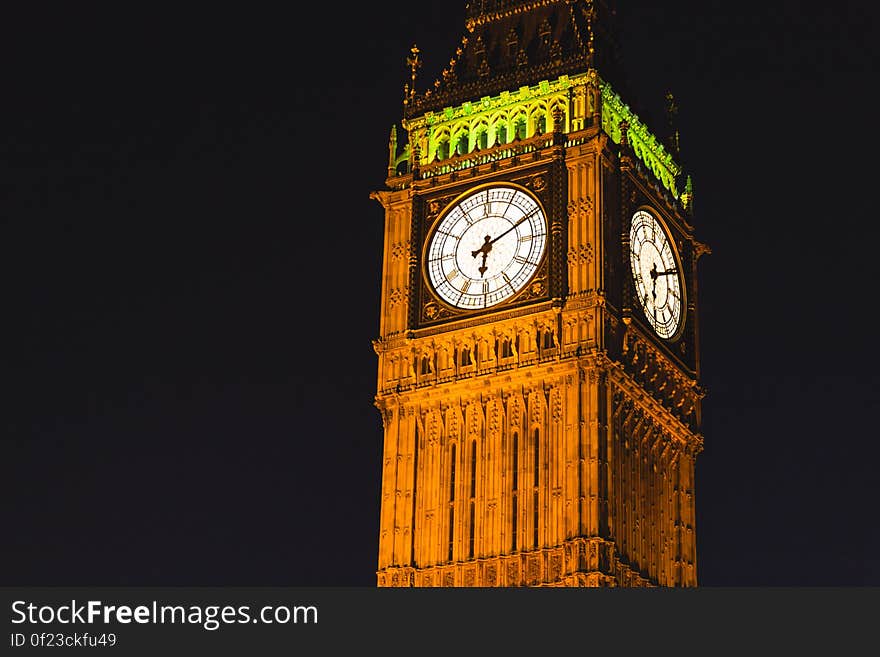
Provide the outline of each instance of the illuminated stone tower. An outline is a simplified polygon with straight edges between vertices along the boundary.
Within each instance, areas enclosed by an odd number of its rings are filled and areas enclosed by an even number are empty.
[[[696,264],[707,248],[694,238],[691,186],[675,159],[611,86],[617,74],[611,10],[603,0],[493,0],[468,4],[464,37],[443,74],[425,93],[416,92],[419,51],[413,47],[402,122],[406,139],[391,131],[387,189],[373,194],[385,209],[385,220],[376,404],[384,424],[378,574],[379,586],[696,586],[694,465],[701,446]]]

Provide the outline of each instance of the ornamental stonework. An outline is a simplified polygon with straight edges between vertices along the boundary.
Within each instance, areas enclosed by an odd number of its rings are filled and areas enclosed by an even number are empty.
[[[572,246],[567,253],[567,260],[570,265],[590,264],[593,260],[593,246],[589,243]]]
[[[375,403],[383,433],[377,583],[381,586],[696,586],[694,463],[702,447],[696,316],[695,262],[705,251],[692,234],[690,184],[683,204],[683,170],[597,70],[585,70],[584,52],[554,38],[578,10],[578,2],[488,3],[519,12],[508,16],[473,2],[467,12],[472,31],[432,89],[422,94],[413,85],[403,111],[404,139],[390,138],[387,189],[373,194],[386,210],[380,334],[372,343],[378,359]],[[481,190],[506,183],[535,195],[547,216],[546,242],[535,270],[512,285],[514,296],[491,307],[465,307],[438,291],[454,270],[423,270],[442,213]],[[634,283],[626,241],[635,210],[650,208],[663,219],[680,256],[683,328],[666,339],[647,321],[631,288]],[[592,23],[571,36],[601,35]],[[542,66],[547,79],[520,79]],[[470,285],[484,282],[474,274],[463,292],[476,296]],[[498,60],[487,49],[510,45]],[[469,259],[471,251],[455,247],[453,256]],[[671,275],[669,263],[657,268],[658,275]],[[488,264],[488,246],[477,250]],[[576,53],[577,69],[566,64]]]

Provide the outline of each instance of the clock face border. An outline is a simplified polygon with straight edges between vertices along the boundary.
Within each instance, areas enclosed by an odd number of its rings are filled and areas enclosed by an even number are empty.
[[[550,233],[547,214],[540,200],[528,190],[516,184],[499,182],[478,185],[465,191],[446,206],[433,223],[424,241],[422,270],[427,283],[435,296],[447,306],[458,311],[475,312],[487,312],[504,305],[521,294],[537,274],[548,250]],[[433,269],[436,259],[432,254],[437,235],[443,225],[460,205],[490,190],[512,190],[512,202],[518,195],[536,206],[527,212],[517,205],[525,214],[518,218],[523,225],[528,224],[528,229],[539,223],[543,232],[531,232],[529,238],[530,252],[524,257],[517,252],[518,248],[509,249],[510,244],[503,245],[514,254],[502,270],[484,283],[484,305],[461,305],[450,300],[450,291],[444,292],[436,283]],[[460,293],[459,300],[464,296],[475,297],[481,296],[467,293],[469,282],[478,280],[475,272],[465,273],[463,265],[459,264],[453,271],[462,270],[461,275],[466,281],[464,290],[459,290],[450,284],[451,288]],[[504,213],[502,223],[493,232],[496,238],[511,230],[503,221],[512,222]],[[490,303],[486,303],[485,296],[505,291],[505,287],[510,287],[511,292]],[[535,247],[537,241],[539,254],[536,262],[530,259],[534,255],[531,251]],[[475,208],[494,202],[487,197],[485,202],[475,201]],[[495,288],[487,289],[491,279],[497,279]],[[520,267],[514,271],[509,268],[516,260]],[[522,220],[533,216],[540,216],[535,222]],[[455,224],[466,220],[468,213],[464,212],[462,217]],[[479,254],[474,263],[465,263],[479,265]],[[490,249],[484,256],[492,254]],[[507,236],[505,242],[513,239]],[[455,256],[454,252],[445,257]],[[469,227],[462,232],[467,233]]]
[[[549,192],[547,180],[550,176],[548,170],[541,170],[515,179],[507,178],[483,181],[451,193],[444,194],[440,192],[422,197],[420,216],[418,220],[418,247],[420,251],[417,295],[413,328],[421,328],[461,319],[481,316],[508,310],[550,299],[550,264],[552,247],[551,232],[551,214],[548,210]],[[475,308],[463,308],[450,304],[441,297],[432,284],[428,272],[428,255],[431,243],[437,229],[450,212],[462,201],[484,189],[506,187],[523,193],[540,208],[545,224],[545,242],[541,256],[535,269],[517,292],[491,306]],[[428,213],[428,207],[436,210]]]
[[[637,306],[642,316],[641,319],[650,330],[650,334],[666,343],[674,343],[682,339],[685,333],[688,312],[687,299],[688,294],[686,280],[683,274],[682,258],[667,222],[659,211],[649,205],[641,205],[630,211],[629,224],[629,251],[626,255],[628,263],[628,274]],[[645,305],[639,295],[639,289],[634,270],[632,246],[632,232],[633,222],[640,213],[646,213],[659,227],[663,237],[669,246],[677,272],[676,276],[681,293],[678,325],[672,333],[667,336],[660,333],[648,317]]]

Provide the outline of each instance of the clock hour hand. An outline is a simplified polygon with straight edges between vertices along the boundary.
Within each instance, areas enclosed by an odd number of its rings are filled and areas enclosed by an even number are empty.
[[[478,254],[482,253],[482,265],[478,268],[482,277],[487,270],[486,261],[488,253],[491,251],[493,241],[490,235],[487,235],[483,244],[479,249],[472,251],[472,256],[476,258]]]

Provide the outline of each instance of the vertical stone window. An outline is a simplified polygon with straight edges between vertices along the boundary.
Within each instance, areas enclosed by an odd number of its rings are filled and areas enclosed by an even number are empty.
[[[475,508],[476,486],[477,458],[477,445],[476,441],[472,441],[471,446],[471,460],[469,508],[469,546],[468,553],[470,559],[473,559],[475,554]]]
[[[546,117],[542,114],[535,119],[535,134],[541,135],[545,133],[547,124]]]
[[[456,154],[460,155],[464,155],[468,153],[469,149],[469,136],[467,131],[463,131],[457,138],[456,150]]]
[[[543,330],[538,333],[538,343],[541,350],[548,350],[554,348],[554,342],[553,335],[552,331],[547,330]]]
[[[449,156],[449,145],[447,140],[443,139],[437,144],[435,159],[438,161],[446,160]]]
[[[517,547],[518,537],[517,532],[518,528],[517,524],[518,510],[518,435],[515,431],[512,436],[512,465],[511,480],[512,484],[511,495],[511,513],[512,517],[511,536],[511,551],[516,551]]]
[[[482,128],[477,135],[476,143],[478,148],[482,150],[488,148],[488,130]]]
[[[539,545],[539,492],[540,470],[540,457],[539,430],[535,428],[534,435],[534,465],[533,488],[533,545],[536,549]]]
[[[450,469],[449,492],[448,513],[449,517],[448,550],[448,561],[453,561],[454,535],[455,526],[454,517],[455,489],[456,467],[456,446],[454,443],[450,449]]]

